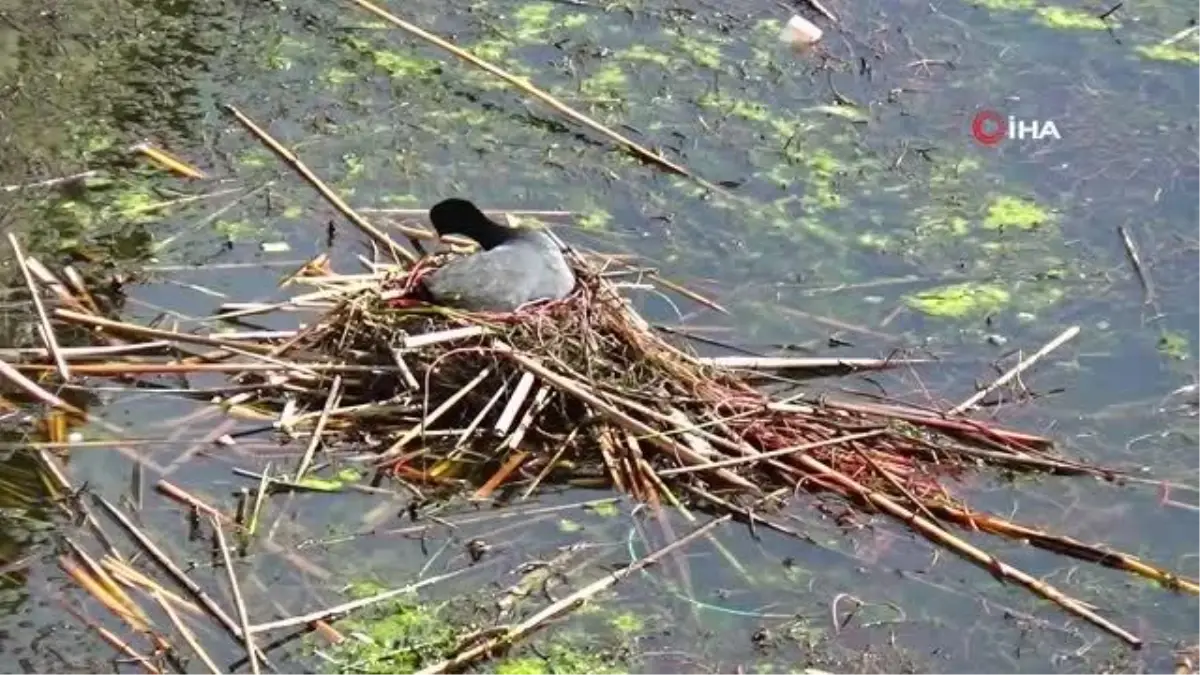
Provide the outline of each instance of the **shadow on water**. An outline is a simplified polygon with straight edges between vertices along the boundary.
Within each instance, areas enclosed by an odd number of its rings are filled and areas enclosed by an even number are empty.
[[[937,368],[809,383],[815,389],[880,393],[928,404],[952,405],[1072,324],[1082,335],[1023,376],[1021,397],[990,398],[981,415],[1053,435],[1066,453],[1183,485],[1168,495],[1153,485],[982,473],[955,486],[977,508],[1018,517],[1084,541],[1101,541],[1196,577],[1197,194],[1195,40],[1178,32],[1195,23],[1195,7],[1159,1],[1100,20],[1096,6],[1040,5],[1025,1],[828,3],[842,19],[814,53],[790,55],[775,38],[788,13],[772,2],[752,2],[731,10],[700,2],[509,2],[403,3],[404,16],[517,73],[713,181],[727,181],[739,200],[714,196],[597,141],[482,74],[398,34],[347,3],[122,2],[0,3],[0,186],[96,172],[59,185],[0,192],[1,220],[48,266],[74,265],[97,284],[120,278],[113,314],[192,330],[223,301],[269,301],[281,277],[312,255],[329,251],[348,270],[363,243],[333,211],[218,109],[233,102],[293,148],[356,207],[421,208],[454,193],[497,207],[571,210],[558,232],[573,243],[639,255],[733,309],[732,318],[646,296],[637,300],[651,318],[763,352],[872,355],[913,347],[947,358]],[[1172,668],[1175,650],[1195,643],[1196,603],[1115,572],[1022,546],[963,535],[1013,564],[1116,613],[1149,646],[1136,655],[1025,593],[939,554],[903,529],[818,496],[801,499],[789,514],[811,542],[731,528],[671,564],[618,586],[618,599],[555,627],[537,646],[622,655],[627,668],[644,671],[825,668],[832,670],[1069,671]],[[504,522],[501,509],[454,502],[443,516],[461,524],[450,534],[409,531],[404,492],[274,495],[238,567],[257,621],[340,603],[348,581],[391,587],[464,566],[481,540],[490,548],[483,565],[430,591],[460,621],[493,612],[492,593],[515,582],[506,571],[584,543],[578,569],[608,569],[645,553],[657,525],[625,503],[611,510],[569,505],[609,494],[563,484],[539,494],[536,507],[562,507]],[[104,420],[121,427],[147,465],[143,488],[163,478],[230,512],[258,483],[233,471],[292,465],[298,452],[248,423],[162,389],[218,390],[224,379],[162,377],[150,388],[119,380],[89,381]],[[52,509],[27,451],[0,464],[1,665],[10,670],[109,668],[109,647],[58,608],[58,597],[82,598],[58,567],[51,522],[68,536],[86,536]],[[146,489],[137,520],[224,607],[231,602],[208,540],[187,530],[181,508]],[[112,500],[130,495],[130,463],[112,447],[73,450],[71,480]],[[1062,137],[981,147],[969,137],[972,117],[985,108],[1024,120],[1054,120]],[[308,637],[271,651],[280,669],[387,671],[397,663],[344,654],[335,663]],[[6,260],[5,346],[38,346],[18,274]],[[201,167],[211,180],[181,181],[126,151],[146,139]],[[3,443],[41,438],[35,406],[4,412]],[[223,667],[245,655],[217,629],[201,634]],[[1118,226],[1137,244],[1150,285],[1131,268]],[[692,526],[674,514],[668,524],[678,534]],[[108,432],[88,426],[85,439],[109,439]],[[260,328],[294,328],[277,316]]]

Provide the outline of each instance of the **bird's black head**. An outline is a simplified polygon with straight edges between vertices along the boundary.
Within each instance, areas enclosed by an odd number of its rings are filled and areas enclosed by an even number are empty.
[[[483,249],[489,250],[505,242],[515,235],[513,229],[499,224],[491,220],[470,201],[458,198],[451,198],[439,202],[430,209],[429,216],[434,227],[440,235],[456,234],[466,236],[478,242]]]

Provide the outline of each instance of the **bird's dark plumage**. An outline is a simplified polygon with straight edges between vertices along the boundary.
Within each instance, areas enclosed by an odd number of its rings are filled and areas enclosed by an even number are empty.
[[[430,211],[430,220],[440,235],[455,234],[466,236],[478,242],[483,250],[468,256],[453,260],[424,278],[425,288],[437,303],[475,311],[510,312],[529,302],[545,299],[561,299],[570,293],[575,284],[575,278],[558,245],[544,232],[507,227],[493,221],[467,200],[453,198],[437,203]]]

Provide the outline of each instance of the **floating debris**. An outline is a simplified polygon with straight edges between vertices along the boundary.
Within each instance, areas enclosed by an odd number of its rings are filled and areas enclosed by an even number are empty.
[[[800,15],[793,15],[780,33],[780,40],[795,47],[805,47],[816,43],[823,37],[823,31],[818,27]]]

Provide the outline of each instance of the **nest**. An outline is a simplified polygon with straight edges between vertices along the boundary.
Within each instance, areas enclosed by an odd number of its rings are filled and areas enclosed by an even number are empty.
[[[579,284],[569,298],[530,305],[510,314],[471,313],[431,305],[419,299],[420,278],[431,269],[427,262],[408,269],[382,269],[366,277],[320,273],[302,278],[316,285],[328,312],[272,354],[295,363],[324,363],[350,368],[331,391],[327,377],[310,386],[277,389],[259,402],[276,411],[292,410],[298,414],[280,420],[286,429],[301,430],[322,419],[327,446],[358,447],[365,441],[380,451],[373,463],[414,485],[467,481],[483,497],[502,485],[521,484],[528,489],[547,478],[599,479],[642,500],[678,502],[680,495],[701,496],[708,504],[758,500],[800,489],[835,491],[860,501],[874,493],[925,511],[932,505],[948,513],[962,510],[938,479],[977,463],[982,453],[998,463],[1028,464],[1049,446],[1043,439],[910,408],[774,397],[754,385],[755,374],[722,367],[719,359],[701,359],[685,344],[675,344],[647,324],[624,298],[613,279],[640,273],[606,257],[570,256]]]

